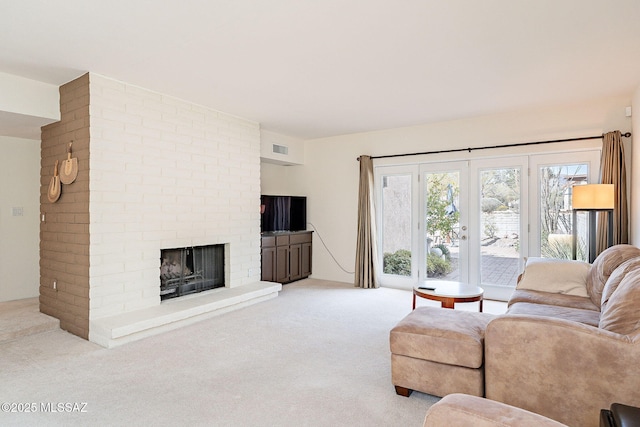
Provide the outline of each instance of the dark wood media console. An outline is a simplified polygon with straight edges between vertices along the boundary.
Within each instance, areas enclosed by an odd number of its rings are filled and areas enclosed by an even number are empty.
[[[275,282],[284,284],[305,278],[312,274],[312,231],[297,231],[295,232],[266,232],[262,233],[261,244],[262,267],[261,280]]]

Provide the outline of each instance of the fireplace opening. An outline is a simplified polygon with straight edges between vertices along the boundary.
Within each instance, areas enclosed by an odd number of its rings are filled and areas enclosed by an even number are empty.
[[[225,261],[224,244],[166,249],[161,250],[160,283],[160,298],[164,300],[225,286],[225,276],[224,265]]]

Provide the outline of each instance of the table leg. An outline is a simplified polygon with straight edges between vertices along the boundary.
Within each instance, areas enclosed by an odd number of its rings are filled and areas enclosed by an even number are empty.
[[[479,311],[482,312],[483,312],[483,298],[481,297],[479,301]]]
[[[413,300],[412,309],[415,310],[416,306],[416,295],[414,290],[413,295]]]
[[[446,298],[442,300],[441,305],[442,308],[453,309],[454,309],[455,298]]]

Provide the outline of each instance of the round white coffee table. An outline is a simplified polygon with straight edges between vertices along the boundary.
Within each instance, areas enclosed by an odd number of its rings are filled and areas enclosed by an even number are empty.
[[[484,290],[478,286],[460,282],[432,280],[434,281],[426,281],[413,288],[413,310],[416,306],[416,296],[441,302],[441,307],[444,308],[454,309],[454,304],[460,302],[479,302],[479,311],[483,312],[483,296]]]

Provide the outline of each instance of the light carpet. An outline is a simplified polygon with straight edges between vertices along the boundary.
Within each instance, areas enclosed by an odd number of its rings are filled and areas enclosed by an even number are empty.
[[[411,310],[411,292],[389,288],[360,289],[344,283],[309,279],[285,285],[277,298],[205,320],[199,323],[112,349],[105,349],[60,330],[42,333],[3,343],[0,349],[0,403],[16,403],[11,409],[33,412],[0,412],[0,425],[123,425],[293,426],[421,426],[426,410],[439,398],[416,392],[408,398],[397,396],[391,383],[389,341],[389,330]]]

